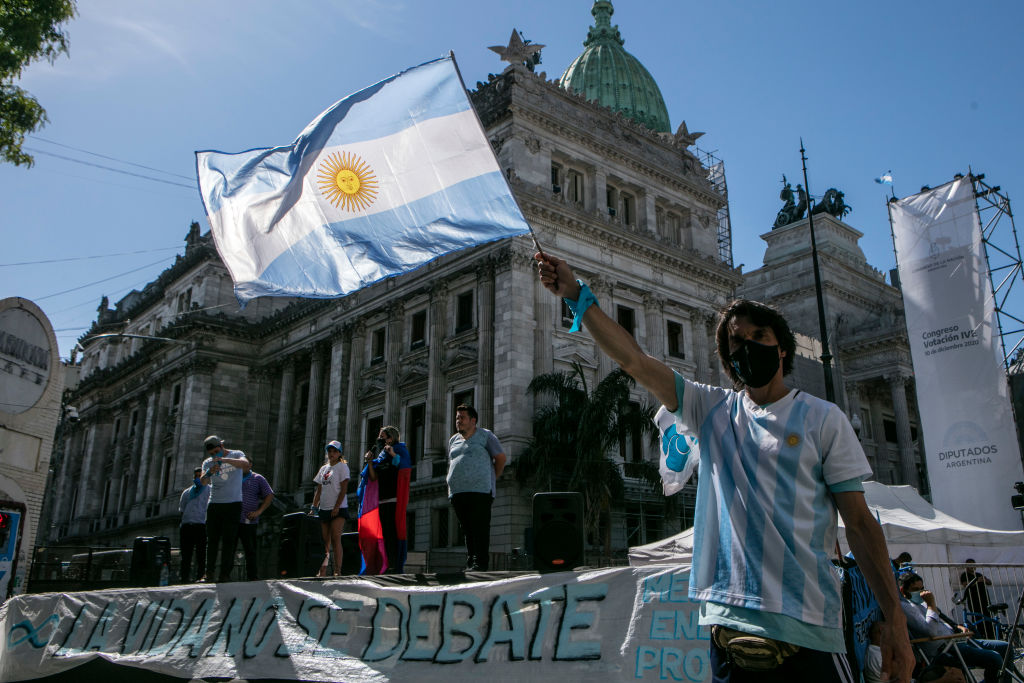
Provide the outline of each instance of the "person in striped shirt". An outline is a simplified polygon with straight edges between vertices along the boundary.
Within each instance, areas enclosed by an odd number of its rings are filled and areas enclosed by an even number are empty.
[[[734,301],[722,314],[717,331],[718,356],[735,389],[708,386],[687,380],[642,350],[632,335],[603,312],[587,286],[575,278],[567,262],[549,254],[536,253],[540,280],[549,291],[564,298],[576,317],[573,330],[584,324],[601,349],[664,404],[656,417],[664,437],[697,436],[699,446],[691,449],[684,471],[699,468],[695,521],[694,555],[689,582],[689,597],[701,602],[700,624],[711,627],[711,680],[717,683],[755,681],[852,681],[842,630],[840,580],[829,558],[836,545],[838,511],[845,523],[849,544],[886,618],[882,630],[883,671],[892,681],[909,682],[914,661],[882,531],[866,505],[861,482],[871,471],[850,422],[836,405],[786,386],[783,377],[792,369],[796,341],[784,318],[769,306],[746,300]]]

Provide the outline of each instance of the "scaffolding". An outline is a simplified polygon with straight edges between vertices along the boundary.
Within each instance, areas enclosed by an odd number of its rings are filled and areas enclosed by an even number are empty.
[[[971,172],[970,177],[974,188],[977,208],[981,222],[982,238],[992,287],[994,307],[1003,356],[1004,368],[1009,375],[1024,372],[1024,299],[1019,295],[1023,286],[1021,252],[1009,198],[998,186],[991,186],[985,182],[985,175]]]
[[[731,227],[729,214],[728,193],[723,161],[717,157],[714,153],[695,148],[697,154],[703,166],[707,172],[707,179],[715,191],[723,197],[724,203],[717,213],[717,242],[719,259],[732,268],[733,261]]]

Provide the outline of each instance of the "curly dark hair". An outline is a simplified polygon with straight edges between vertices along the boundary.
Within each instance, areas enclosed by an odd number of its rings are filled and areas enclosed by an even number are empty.
[[[781,349],[786,354],[782,359],[783,376],[790,374],[793,368],[796,348],[796,340],[787,322],[780,312],[768,305],[748,299],[735,299],[721,312],[716,334],[718,356],[727,375],[738,386],[742,385],[730,362],[729,353],[728,324],[734,317],[747,317],[754,325],[772,328]]]

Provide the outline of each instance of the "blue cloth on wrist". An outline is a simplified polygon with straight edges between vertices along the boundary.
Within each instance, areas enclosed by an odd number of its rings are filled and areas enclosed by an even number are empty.
[[[588,286],[578,279],[577,281],[581,288],[577,300],[572,300],[564,297],[564,300],[574,315],[574,319],[569,332],[579,332],[582,328],[582,320],[584,312],[592,305],[599,305],[595,296]]]

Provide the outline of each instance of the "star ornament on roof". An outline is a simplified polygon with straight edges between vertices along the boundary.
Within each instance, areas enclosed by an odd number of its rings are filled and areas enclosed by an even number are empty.
[[[545,45],[531,43],[522,39],[520,34],[517,30],[513,29],[509,42],[507,46],[490,46],[489,49],[495,52],[500,56],[501,60],[513,64],[523,64],[531,66],[540,60],[535,61],[535,57]]]
[[[705,134],[702,132],[690,132],[685,121],[682,121],[675,134],[674,137],[676,141],[687,146],[693,145],[697,139],[698,139]]]

